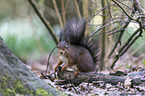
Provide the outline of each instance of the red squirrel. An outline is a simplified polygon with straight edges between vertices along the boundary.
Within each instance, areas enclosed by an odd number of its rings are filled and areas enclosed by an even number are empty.
[[[57,69],[61,64],[66,63],[62,68],[61,71],[65,71],[68,67],[75,65],[76,65],[77,69],[77,70],[74,74],[76,75],[81,72],[92,72],[97,70],[96,65],[98,61],[98,47],[96,43],[96,40],[95,42],[89,38],[88,40],[88,36],[85,36],[86,22],[84,19],[80,20],[74,17],[67,22],[65,27],[63,28],[65,29],[60,32],[60,39],[58,45],[58,54],[59,60],[54,70],[57,71]]]

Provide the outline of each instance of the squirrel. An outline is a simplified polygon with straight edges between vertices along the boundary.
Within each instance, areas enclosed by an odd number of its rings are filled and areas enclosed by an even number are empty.
[[[70,67],[74,65],[76,65],[77,69],[77,71],[73,74],[76,75],[81,72],[93,72],[97,70],[96,66],[98,61],[98,47],[96,43],[95,45],[96,40],[95,42],[87,36],[85,34],[86,25],[86,21],[84,19],[80,20],[77,18],[73,17],[73,18],[67,21],[65,28],[64,26],[64,30],[61,31],[60,34],[59,42],[57,48],[58,46],[58,54],[59,60],[54,70],[57,71],[57,68],[62,64],[65,62],[66,64],[62,67],[61,71],[65,71],[68,67]]]

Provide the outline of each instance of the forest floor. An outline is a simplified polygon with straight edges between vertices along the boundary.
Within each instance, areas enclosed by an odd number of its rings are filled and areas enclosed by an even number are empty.
[[[113,85],[108,83],[104,83],[103,81],[98,81],[91,83],[82,82],[80,85],[76,86],[75,85],[70,83],[66,84],[63,84],[59,83],[63,80],[60,80],[56,78],[57,79],[42,79],[46,82],[50,84],[54,87],[61,90],[62,91],[69,95],[76,96],[91,96],[100,95],[104,95],[108,96],[108,95],[112,96],[125,95],[132,95],[136,96],[137,95],[141,96],[145,95],[145,83],[138,85],[132,85],[131,83],[131,79],[127,78],[123,83],[118,82],[118,84],[117,85]],[[100,73],[112,75],[117,76],[125,76],[129,73],[134,72],[138,72],[142,69],[145,68],[145,55],[143,54],[137,57],[131,56],[131,58],[129,54],[126,54],[120,58],[114,67],[113,71],[108,69],[110,68],[106,67],[106,70],[99,72]],[[41,58],[41,60],[37,62],[31,61],[27,61],[28,67],[41,78],[43,77],[41,73],[45,73],[47,61],[47,55],[45,55],[45,56]],[[50,64],[48,70],[48,74],[54,73],[53,69],[57,63],[57,59],[56,61],[57,56],[55,55],[51,57]],[[107,64],[105,65],[107,66],[109,65],[109,61],[110,62],[113,60],[109,59]],[[145,79],[145,75],[144,73],[144,77]],[[51,76],[54,77],[54,75]]]

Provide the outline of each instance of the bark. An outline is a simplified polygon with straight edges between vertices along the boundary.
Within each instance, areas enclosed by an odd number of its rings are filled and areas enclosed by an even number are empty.
[[[81,73],[77,76],[74,76],[74,72],[70,71],[63,71],[65,72],[58,71],[58,78],[65,81],[62,82],[65,83],[72,83],[76,85],[78,85],[83,82],[87,82],[90,83],[98,81],[104,81],[105,83],[118,84],[118,82],[123,83],[124,83],[124,82],[128,76],[131,80],[132,78],[131,83],[132,84],[133,84],[137,85],[143,83],[145,83],[145,76],[144,78],[145,74],[145,69],[143,69],[139,72],[130,73],[126,76],[117,76],[107,75],[100,73],[92,73],[94,72],[87,73]]]
[[[28,68],[26,67],[24,63],[9,50],[8,46],[4,43],[2,39],[0,37],[0,96],[15,96],[16,94],[20,94],[30,96],[34,96],[34,95],[38,96],[39,95],[44,96],[51,95],[56,96],[60,95],[64,95],[65,94],[56,89],[52,87],[46,83],[42,80]]]

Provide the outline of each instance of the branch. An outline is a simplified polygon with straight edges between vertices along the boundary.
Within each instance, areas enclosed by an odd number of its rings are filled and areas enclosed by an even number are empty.
[[[122,30],[121,29],[120,34],[117,41],[114,46],[112,50],[108,56],[109,59],[115,50],[118,44],[121,43],[120,41],[122,37],[125,30]],[[129,17],[127,21],[129,22],[126,22],[122,29],[126,29],[129,24],[131,20]],[[134,14],[134,11],[132,11],[131,16],[135,15]]]
[[[130,41],[131,42],[127,44],[127,47],[123,48],[125,49],[120,52],[120,56],[122,56],[130,47],[140,36],[141,38],[141,35],[139,34],[136,36],[135,37],[135,38]],[[139,29],[134,32],[137,33],[141,30]],[[142,33],[141,31],[140,33]]]
[[[132,16],[136,13],[135,12],[133,9],[130,17],[127,13],[116,1],[112,0],[114,3],[118,5],[129,18],[128,19],[129,22],[126,22],[124,26],[123,25],[123,29],[126,29],[132,19],[133,20],[135,21],[136,20],[131,17]],[[117,41],[114,46],[112,50],[108,56],[109,59],[117,47],[119,43],[122,43],[120,41],[122,37],[125,30],[121,30],[120,33],[120,34]],[[114,63],[113,65],[112,63],[112,69],[113,67]]]
[[[64,4],[65,6],[64,1],[65,0],[61,0],[62,12],[62,16],[64,24],[66,24],[66,12],[65,8]]]
[[[94,35],[103,28],[106,27],[108,27],[112,24],[120,22],[129,22],[127,21],[120,21],[122,20],[118,21],[113,21],[115,22],[111,23],[104,25],[104,24],[116,19],[122,19],[126,17],[116,17],[118,18],[113,18],[109,20],[106,21],[102,24],[101,25],[98,29],[89,36],[89,38],[93,36]]]
[[[136,9],[138,11],[139,15],[139,18],[135,21],[142,23],[142,26],[144,30],[145,28],[145,17],[144,10],[140,4],[139,0],[133,0],[133,2],[134,6],[133,4],[135,10]],[[139,22],[139,20],[140,20],[140,21]]]
[[[140,31],[140,28],[135,31],[130,37],[128,40],[121,48],[119,49],[118,54],[115,56],[115,60],[113,62],[111,66],[111,69],[113,69],[114,66],[117,61],[121,55],[122,56],[130,47],[140,37],[140,34],[137,33]],[[135,36],[136,34],[138,34],[136,37]],[[135,38],[134,37],[135,37]],[[133,39],[134,38],[134,39]]]
[[[39,17],[47,29],[50,33],[55,42],[56,46],[58,43],[58,41],[53,29],[49,23],[44,17],[39,10],[39,8],[38,8],[36,3],[32,0],[28,0],[28,1],[33,8],[36,13]]]
[[[61,28],[63,28],[63,24],[60,13],[59,12],[57,5],[55,0],[51,0],[53,1],[53,3],[56,13],[57,16],[60,24],[61,26]]]
[[[95,13],[87,18],[88,23],[89,22],[97,15],[103,10],[111,6],[114,6],[116,4],[111,4],[109,5],[104,7],[97,11],[97,13]]]
[[[116,55],[114,60],[111,66],[111,68],[112,70],[115,64],[121,55],[122,56],[130,47],[138,38],[142,36],[143,30],[143,28],[145,28],[144,24],[145,26],[144,22],[145,22],[144,16],[145,18],[145,16],[141,14],[144,14],[144,12],[141,6],[140,5],[139,1],[138,0],[134,0],[133,4],[134,6],[133,5],[135,11],[134,11],[132,11],[132,15],[130,17],[129,15],[129,19],[137,22],[138,24],[139,22],[140,28],[135,31],[130,37],[126,43],[120,48],[118,54]],[[132,16],[135,12],[136,10],[137,12],[138,10],[139,16],[137,19],[130,18]],[[113,53],[115,49],[113,49],[112,51]],[[109,56],[111,56],[112,53],[111,52]],[[120,7],[123,11],[125,9],[123,9]],[[118,45],[116,44],[114,48]],[[128,16],[126,13],[125,14]],[[111,0],[113,1],[115,0]]]
[[[144,69],[143,68],[140,72],[136,72],[130,73],[126,76],[113,76],[100,73],[88,72],[89,73],[85,72],[87,73],[83,72],[78,75],[79,76],[74,76],[74,72],[70,71],[63,71],[65,72],[58,71],[57,74],[58,78],[65,81],[62,82],[65,83],[73,83],[74,85],[78,85],[83,82],[91,83],[95,81],[104,81],[105,83],[118,84],[118,82],[123,83],[124,83],[124,82],[128,76],[131,80],[132,79],[131,83],[134,84],[139,84],[143,83],[144,78],[145,78],[143,74],[145,73]]]
[[[129,7],[130,6],[126,5],[120,1],[119,0],[115,0],[118,2],[130,9],[135,13],[139,15],[136,11],[134,7],[134,9]]]
[[[115,31],[111,30],[109,31],[112,32],[107,35],[109,36],[113,34],[117,33],[121,31],[125,31],[126,29],[121,28],[123,29],[113,30]]]
[[[109,33],[108,35],[108,36],[119,32],[123,30],[124,30],[126,29],[122,29],[114,30],[118,28],[116,27],[114,28],[113,29],[106,32],[104,32],[94,35],[95,36],[102,35],[104,33]],[[108,32],[112,32],[110,33]]]
[[[82,19],[79,7],[77,3],[77,0],[73,0],[74,4],[76,8],[76,9],[79,19]]]
[[[119,5],[118,2],[117,2],[113,0],[112,0],[112,1],[119,6],[117,7],[121,7],[120,8],[127,16],[128,17],[132,20],[136,20],[130,16],[124,9],[124,8]]]

